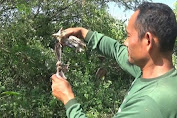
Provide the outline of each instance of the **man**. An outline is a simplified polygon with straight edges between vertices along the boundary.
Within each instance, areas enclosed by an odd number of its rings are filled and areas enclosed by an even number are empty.
[[[100,51],[105,55],[109,56],[115,59],[125,71],[129,72],[135,79],[126,96],[118,112],[114,117],[123,118],[177,118],[177,70],[173,67],[172,60],[172,54],[175,41],[177,34],[177,25],[176,21],[175,16],[172,10],[166,5],[158,3],[152,3],[146,2],[139,6],[131,17],[128,24],[127,29],[127,38],[123,46],[115,40],[96,32],[89,31],[83,28],[70,28],[65,30],[67,36],[74,35],[85,40],[88,44],[87,45],[93,49],[96,49]],[[80,104],[76,101],[70,85],[66,80],[60,77],[58,79],[55,74],[52,77],[52,92],[54,96],[55,96],[65,104],[66,109],[66,113],[69,118],[84,118],[86,117],[81,108]]]

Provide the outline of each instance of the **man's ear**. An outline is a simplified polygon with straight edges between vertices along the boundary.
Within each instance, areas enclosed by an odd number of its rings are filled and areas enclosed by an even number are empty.
[[[154,37],[152,33],[148,32],[145,33],[145,39],[144,37],[145,41],[145,45],[147,46],[147,51],[150,51],[152,48],[154,44]]]

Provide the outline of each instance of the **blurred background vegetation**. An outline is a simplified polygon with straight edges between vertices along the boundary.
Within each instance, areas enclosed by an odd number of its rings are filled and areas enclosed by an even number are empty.
[[[0,116],[4,118],[9,117],[17,118],[21,117],[26,118],[32,117],[36,118],[45,117],[53,117],[64,118],[66,117],[65,112],[64,105],[53,97],[51,93],[51,85],[50,76],[56,72],[56,58],[53,50],[55,41],[51,35],[56,32],[61,28],[76,27],[82,26],[93,31],[97,31],[123,42],[126,37],[125,26],[126,28],[125,22],[120,20],[114,19],[107,11],[108,7],[107,3],[111,1],[118,3],[116,4],[123,6],[127,9],[132,9],[145,0],[110,0],[110,1],[104,0],[8,0],[10,1],[0,0],[0,70]],[[126,73],[118,66],[114,60],[104,57],[96,52],[87,50],[87,51],[83,53],[75,54],[75,51],[69,48],[65,48],[63,51],[63,61],[70,64],[69,72],[66,75],[73,88],[73,90],[79,102],[80,102],[88,117],[101,118],[108,118],[113,116],[117,112],[128,87],[133,79],[131,76]],[[105,70],[106,74],[100,78],[96,76],[97,69],[100,68]],[[173,61],[175,66],[177,67],[177,55],[174,51]],[[177,16],[177,5],[176,3],[174,11]]]

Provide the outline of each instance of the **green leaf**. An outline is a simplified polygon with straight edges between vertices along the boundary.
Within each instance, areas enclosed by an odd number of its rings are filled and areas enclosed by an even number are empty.
[[[5,91],[7,92],[2,92],[1,95],[13,95],[17,96],[18,95],[22,95],[20,93],[11,91]]]

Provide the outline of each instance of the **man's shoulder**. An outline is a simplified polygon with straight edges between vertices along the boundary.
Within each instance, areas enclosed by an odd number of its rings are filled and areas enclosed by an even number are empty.
[[[128,96],[126,101],[127,102],[122,105],[124,109],[131,108],[135,109],[139,111],[147,111],[148,109],[148,113],[152,114],[153,113],[158,113],[163,115],[161,116],[164,116],[169,117],[167,116],[173,117],[176,113],[177,115],[177,91],[176,93],[177,87],[177,73],[175,72],[176,70],[164,78],[158,78],[157,80],[147,81],[141,82],[140,80],[136,80],[140,82],[140,84],[136,85],[139,87],[137,92],[133,94],[130,94],[129,98]],[[142,85],[143,84],[145,85]]]
[[[171,105],[175,100],[176,102],[176,108],[177,106],[177,91],[176,93],[177,87],[177,75],[176,78],[169,78],[169,81],[167,77],[166,81],[161,81],[157,83],[157,85],[154,90],[150,93],[147,95],[149,96],[153,99],[160,104],[162,103],[163,105],[167,100],[169,105],[171,101],[172,102]]]
[[[177,99],[177,91],[176,93],[177,87],[177,73],[176,69],[172,69],[174,70],[170,70],[172,71],[165,74],[167,75],[163,75],[163,76],[158,78],[156,81],[156,83],[153,89],[148,95],[149,96],[156,100],[156,99],[160,100],[163,99],[167,100],[165,99]]]
[[[161,96],[163,96],[159,98],[162,98],[173,99],[173,98],[177,100],[177,91],[176,93],[177,87],[177,73],[176,69],[173,69],[173,70],[169,75],[164,78],[160,79],[157,83],[156,88],[155,87],[154,91],[151,92],[152,96],[153,97],[157,97],[158,99],[160,95]]]
[[[162,118],[163,115],[162,114],[159,107],[155,101],[150,96],[144,95],[146,96],[140,96],[135,98],[135,97],[127,101],[120,109],[121,109],[118,114],[118,116],[128,117],[135,118],[145,117],[148,118]]]
[[[155,89],[149,94],[146,96],[150,97],[147,99],[150,99],[155,102],[158,107],[163,114],[166,115],[166,114],[171,115],[169,114],[173,113],[177,114],[177,91],[176,93],[177,87],[177,75],[176,77],[166,78],[166,81],[160,81],[157,85]]]

